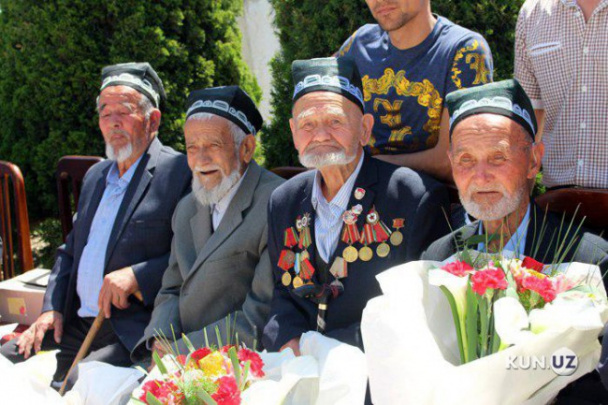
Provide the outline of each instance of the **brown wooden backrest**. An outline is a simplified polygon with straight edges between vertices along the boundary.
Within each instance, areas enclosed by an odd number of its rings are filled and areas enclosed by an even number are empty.
[[[33,269],[33,261],[31,247],[29,222],[24,181],[21,171],[18,166],[6,161],[0,161],[0,221],[2,244],[2,270],[0,274],[0,279],[5,280],[14,277],[19,269],[24,272]],[[15,255],[19,259],[16,264]]]
[[[302,167],[288,166],[283,166],[281,167],[276,167],[270,170],[272,171],[272,172],[281,177],[287,180],[288,180],[296,175],[306,171],[307,169]]]
[[[62,227],[62,231],[64,242],[72,228],[72,218],[78,204],[82,181],[86,173],[91,166],[103,160],[103,158],[96,156],[64,156],[59,161],[57,167],[57,182],[58,192],[59,214]]]
[[[596,229],[604,229],[608,228],[608,189],[565,188],[560,189],[551,190],[541,195],[537,196],[535,200],[538,205],[544,209],[559,213],[566,213],[567,216],[572,217],[576,211],[576,218],[581,218],[586,217],[585,226]]]

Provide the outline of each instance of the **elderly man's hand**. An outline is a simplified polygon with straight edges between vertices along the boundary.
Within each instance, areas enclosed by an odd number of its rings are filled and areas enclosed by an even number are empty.
[[[30,358],[32,347],[36,353],[40,351],[42,342],[46,333],[50,329],[54,329],[54,338],[57,343],[60,343],[63,332],[63,318],[62,314],[56,311],[49,311],[41,314],[38,318],[26,331],[22,333],[17,342],[18,350],[19,354],[23,354],[25,359]]]
[[[280,348],[280,352],[288,348],[291,348],[296,357],[301,355],[300,350],[299,341],[300,343],[300,339],[299,337],[297,338],[293,338]]]
[[[111,272],[105,276],[98,300],[99,309],[103,312],[106,318],[110,318],[111,314],[111,304],[120,309],[127,309],[130,305],[128,299],[130,295],[136,292],[139,288],[137,280],[131,267],[127,267],[122,269]]]

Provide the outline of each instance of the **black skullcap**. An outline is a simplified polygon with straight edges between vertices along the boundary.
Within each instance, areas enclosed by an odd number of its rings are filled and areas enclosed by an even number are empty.
[[[116,86],[121,85],[128,86],[147,96],[155,107],[159,108],[161,101],[166,100],[166,94],[161,80],[149,63],[145,62],[141,63],[131,62],[107,66],[102,69],[102,82],[100,90],[101,91],[110,86]]]
[[[238,86],[225,86],[192,91],[188,97],[187,106],[186,121],[193,114],[205,112],[214,114],[220,116],[229,120],[241,128],[247,134],[251,134],[255,135],[261,128],[263,123],[263,119],[255,104],[248,94]]]
[[[360,74],[356,64],[352,58],[345,57],[331,58],[320,58],[308,60],[297,60],[292,63],[292,75],[294,84],[293,103],[306,94],[317,91],[327,91],[339,94],[347,98],[358,106],[364,111],[364,103],[362,91],[362,83]]]
[[[476,87],[455,91],[447,95],[445,100],[450,116],[450,139],[454,128],[458,123],[467,117],[475,114],[490,113],[501,115],[509,118],[523,126],[534,141],[537,130],[537,123],[531,101],[517,80],[511,79],[498,82],[490,83]]]

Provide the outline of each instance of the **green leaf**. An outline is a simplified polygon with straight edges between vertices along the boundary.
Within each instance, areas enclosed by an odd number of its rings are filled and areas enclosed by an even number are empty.
[[[447,299],[451,310],[457,335],[461,364],[465,364],[467,359],[465,353],[465,343],[466,337],[463,337],[463,333],[467,332],[461,327],[459,315],[457,310],[457,306],[454,298],[448,288],[444,286],[440,286],[441,291],[443,292]]]
[[[250,372],[251,361],[249,360],[245,362],[245,365],[242,371],[241,381],[240,390],[243,391],[247,382],[249,372]]]
[[[194,346],[186,334],[182,334],[182,339],[183,341],[190,353],[194,352],[196,350]]]
[[[235,378],[238,387],[242,386],[241,385],[241,372],[240,365],[236,348],[233,346],[228,350],[228,354],[231,360],[233,366]]]
[[[478,302],[480,298],[472,289],[470,282],[467,286],[466,299],[465,322],[467,342],[467,349],[466,356],[467,362],[473,361],[478,358],[478,347],[479,345],[478,341],[479,337],[478,322]]]
[[[205,405],[217,405],[217,402],[213,399],[209,393],[204,390],[199,390],[196,394],[197,397],[201,400],[202,400]]]
[[[155,350],[152,354],[154,361],[162,375],[166,375],[167,374],[167,370],[162,360],[156,351]]]
[[[163,405],[163,403],[154,396],[151,392],[147,392],[146,395],[146,402],[150,405]]]

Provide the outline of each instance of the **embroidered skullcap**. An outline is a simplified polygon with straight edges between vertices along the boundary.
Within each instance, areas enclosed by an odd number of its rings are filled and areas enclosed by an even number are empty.
[[[361,77],[357,66],[352,58],[345,57],[331,58],[321,58],[306,60],[297,60],[292,63],[292,74],[294,85],[293,104],[301,97],[309,93],[319,91],[327,91],[339,94],[347,98],[358,106],[364,111],[364,106]]]
[[[220,116],[229,120],[241,128],[247,134],[251,134],[255,135],[261,128],[263,123],[263,119],[254,102],[248,94],[238,86],[226,86],[196,90],[191,92],[188,98],[187,107],[186,120],[194,114],[205,112],[214,114]]]
[[[161,80],[149,63],[145,62],[141,63],[131,62],[107,66],[102,69],[102,82],[100,92],[108,87],[122,85],[130,87],[147,96],[155,107],[159,108],[161,102],[166,99],[165,91]]]
[[[455,91],[447,95],[445,100],[450,116],[450,139],[455,126],[465,118],[475,114],[490,113],[505,116],[520,124],[534,140],[537,130],[537,123],[531,101],[517,80],[511,79],[498,82],[490,83],[476,87]]]

